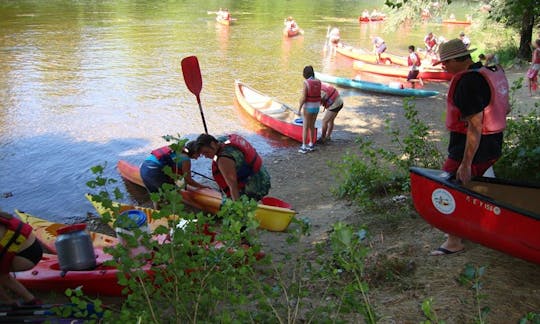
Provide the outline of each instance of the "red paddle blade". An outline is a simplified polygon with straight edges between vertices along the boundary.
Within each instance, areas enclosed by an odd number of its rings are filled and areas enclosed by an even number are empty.
[[[202,89],[202,79],[199,65],[198,60],[196,56],[191,56],[183,58],[181,62],[182,70],[185,82],[187,87],[192,93],[198,97]]]

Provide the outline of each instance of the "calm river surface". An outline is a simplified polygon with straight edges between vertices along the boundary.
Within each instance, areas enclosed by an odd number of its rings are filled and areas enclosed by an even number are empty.
[[[354,46],[369,47],[369,35],[382,35],[394,53],[405,54],[409,43],[419,46],[428,30],[456,35],[461,29],[445,30],[439,25],[429,23],[407,31],[384,32],[381,24],[358,24],[357,17],[365,9],[382,8],[383,1],[250,1],[157,1],[151,0],[125,1],[7,1],[0,1],[0,202],[0,208],[10,212],[17,208],[51,220],[70,222],[83,219],[92,208],[84,197],[87,181],[93,179],[90,167],[107,162],[106,175],[119,180],[119,188],[127,193],[125,185],[115,170],[116,161],[123,158],[138,165],[152,149],[165,143],[162,136],[167,134],[193,138],[204,130],[195,96],[186,89],[180,66],[181,58],[192,55],[198,56],[203,78],[202,105],[210,134],[236,132],[248,138],[263,155],[285,147],[288,155],[298,144],[262,128],[234,106],[234,79],[238,79],[295,107],[302,84],[302,68],[309,63],[320,71],[352,77],[351,62],[339,57],[325,58],[323,50],[329,25],[340,27],[343,41]],[[293,15],[306,35],[292,39],[282,38],[283,18]],[[228,27],[216,23],[213,15],[206,12],[216,10],[226,5],[237,20],[235,25]],[[199,160],[194,163],[194,169],[208,175],[208,161]]]

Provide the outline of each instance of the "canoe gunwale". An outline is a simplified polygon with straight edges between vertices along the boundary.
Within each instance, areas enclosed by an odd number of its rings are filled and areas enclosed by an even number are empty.
[[[434,172],[429,172],[433,170],[418,167],[411,167],[409,171],[420,176],[431,180],[439,184],[486,202],[496,206],[500,206],[535,220],[540,221],[540,215],[533,212],[510,204],[503,201],[499,201],[477,192],[464,187],[455,181],[455,177],[456,176],[441,170],[434,170],[439,172],[439,174],[446,173],[447,177],[436,176]],[[472,180],[480,182],[497,184],[502,185],[507,185],[537,189],[540,191],[540,185],[524,182],[510,180],[497,178],[479,177],[473,177]]]

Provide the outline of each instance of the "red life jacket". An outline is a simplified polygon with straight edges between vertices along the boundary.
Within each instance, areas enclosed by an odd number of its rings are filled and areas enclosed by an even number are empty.
[[[152,151],[151,154],[155,156],[162,164],[170,166],[172,170],[175,174],[182,175],[182,171],[181,167],[180,170],[171,155],[171,154],[175,152],[168,146],[163,146]]]
[[[237,175],[238,189],[242,190],[245,186],[250,176],[255,174],[262,168],[262,159],[252,145],[242,137],[236,134],[231,134],[227,136],[227,140],[222,143],[226,146],[231,146],[241,151],[245,159],[239,169],[237,166]],[[222,156],[227,156],[221,154],[223,149],[220,149],[214,157],[212,164],[212,170],[213,178],[221,189],[225,192],[228,197],[230,197],[230,189],[219,169],[217,161]]]
[[[459,110],[455,105],[453,101],[456,85],[461,78],[465,73],[478,72],[485,78],[489,85],[491,93],[491,98],[489,104],[483,109],[483,118],[482,135],[501,133],[506,127],[506,115],[509,110],[509,86],[508,81],[503,70],[497,67],[495,71],[485,67],[475,70],[468,70],[455,74],[451,82],[447,98],[447,110],[446,125],[447,129],[451,131],[466,134],[468,123],[461,118],[461,114]]]
[[[331,106],[335,101],[339,95],[338,91],[332,86],[327,84],[321,83],[321,90],[325,92],[325,96],[321,98],[321,102],[324,107],[327,108]]]
[[[305,82],[307,87],[306,102],[305,104],[306,108],[316,108],[320,107],[321,99],[321,81],[317,79],[311,78],[307,79],[303,81]]]
[[[534,60],[533,59],[532,64],[540,64],[540,48],[539,50],[538,48],[534,50],[533,56]]]
[[[416,57],[416,61],[414,64],[410,56],[411,55],[407,56],[408,66],[412,66],[413,65],[417,66],[421,66],[421,60],[419,56],[416,52],[413,52],[413,53]]]
[[[6,228],[5,234],[0,240],[0,273],[9,273],[13,259],[19,250],[21,245],[25,242],[32,232],[32,227],[15,217],[10,218],[10,219],[0,216],[0,224],[3,224]]]
[[[434,47],[437,43],[437,42],[435,38],[436,37],[430,37],[432,38],[426,39],[425,43],[426,42],[430,49]]]

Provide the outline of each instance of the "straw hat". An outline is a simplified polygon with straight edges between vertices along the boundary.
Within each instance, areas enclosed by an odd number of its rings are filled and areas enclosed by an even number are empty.
[[[437,65],[444,61],[464,56],[468,55],[476,50],[475,48],[468,50],[461,39],[453,39],[440,45],[438,54],[441,59],[432,65]]]

